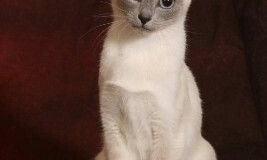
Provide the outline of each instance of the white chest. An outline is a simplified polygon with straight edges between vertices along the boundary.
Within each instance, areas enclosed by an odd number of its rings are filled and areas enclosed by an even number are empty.
[[[102,62],[102,73],[105,74],[105,81],[112,82],[133,90],[149,90],[156,87],[163,87],[165,88],[172,87],[176,80],[177,82],[177,77],[181,63],[183,61],[183,57],[184,53],[183,48],[179,49],[178,47],[170,47],[168,43],[162,42],[157,40],[150,42],[138,42],[127,44],[123,44],[119,46],[112,48],[106,49],[106,53],[103,57]]]

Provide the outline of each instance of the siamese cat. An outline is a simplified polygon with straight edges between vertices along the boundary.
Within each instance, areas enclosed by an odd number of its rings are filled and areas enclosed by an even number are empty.
[[[103,150],[96,156],[95,160],[216,160],[216,156],[213,148],[201,135],[202,116],[201,101],[196,83],[192,74],[185,62],[186,38],[186,34],[184,26],[187,12],[192,0],[112,0],[111,4],[113,11],[114,20],[106,36],[101,56],[100,67],[99,85],[100,93],[100,110],[103,129],[103,137],[104,143]]]

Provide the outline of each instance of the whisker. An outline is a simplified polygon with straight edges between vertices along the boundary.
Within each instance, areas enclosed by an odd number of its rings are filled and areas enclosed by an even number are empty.
[[[105,34],[103,33],[107,33],[105,32],[109,30],[111,31],[115,28],[111,28],[110,26],[106,28],[101,31],[96,38],[94,42],[96,42],[91,45],[95,47],[93,52],[95,52],[95,50],[101,41],[104,41],[102,40],[106,37],[101,35]],[[123,21],[122,21],[119,23],[113,24],[119,26],[125,22]],[[99,38],[102,36],[102,37],[100,40]]]
[[[113,18],[122,19],[126,17],[121,15],[116,15],[112,14],[112,16],[109,12],[108,14],[101,14],[89,15],[89,17],[84,19],[87,21],[92,19],[92,17],[96,19],[97,18],[103,18],[107,17],[107,19],[111,18],[109,19]]]
[[[85,33],[79,37],[79,40],[83,39],[87,34],[97,29],[98,28],[109,25],[114,24],[112,23],[123,21],[121,20],[116,20],[118,21],[114,21],[102,24],[97,26],[90,29]]]
[[[97,16],[93,16],[91,17],[100,18],[113,18],[122,19],[126,17],[121,16],[101,16],[95,15]]]
[[[125,24],[124,22],[124,25],[122,29],[120,30],[120,34],[121,33],[128,27],[126,22]],[[119,36],[119,31],[117,34],[118,39],[122,38]]]
[[[110,14],[95,14],[95,16],[105,16],[118,17],[125,17],[125,16],[114,14],[108,13]]]
[[[96,29],[100,27],[112,24],[114,22],[111,22],[103,24],[97,26],[90,29],[85,33],[81,36],[80,36],[79,40],[83,39],[87,34]]]
[[[101,37],[101,35],[103,35],[110,27],[108,27],[102,30],[102,31],[98,34],[98,36],[95,38],[94,43],[92,43],[92,46],[94,46],[95,48],[96,49],[100,42],[101,42],[101,40],[99,40],[99,37]],[[102,40],[105,37],[103,36]],[[95,50],[93,52],[94,52]],[[99,41],[98,40],[99,40]],[[97,44],[96,43],[97,43]],[[96,45],[95,44],[96,44]]]

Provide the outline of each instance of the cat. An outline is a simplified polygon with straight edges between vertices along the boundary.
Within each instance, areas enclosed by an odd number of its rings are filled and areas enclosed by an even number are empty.
[[[95,158],[95,160],[216,160],[216,155],[212,146],[201,135],[202,116],[201,101],[196,83],[192,74],[185,62],[186,38],[186,34],[184,25],[188,9],[192,0],[112,0],[111,4],[113,11],[114,20],[108,31],[105,39],[101,56],[99,76],[100,102],[100,111],[103,128],[103,137],[104,145],[103,149]]]

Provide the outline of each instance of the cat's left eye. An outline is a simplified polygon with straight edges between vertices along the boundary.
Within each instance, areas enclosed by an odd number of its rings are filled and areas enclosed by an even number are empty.
[[[160,6],[165,9],[169,9],[173,7],[174,3],[174,0],[160,0]]]

